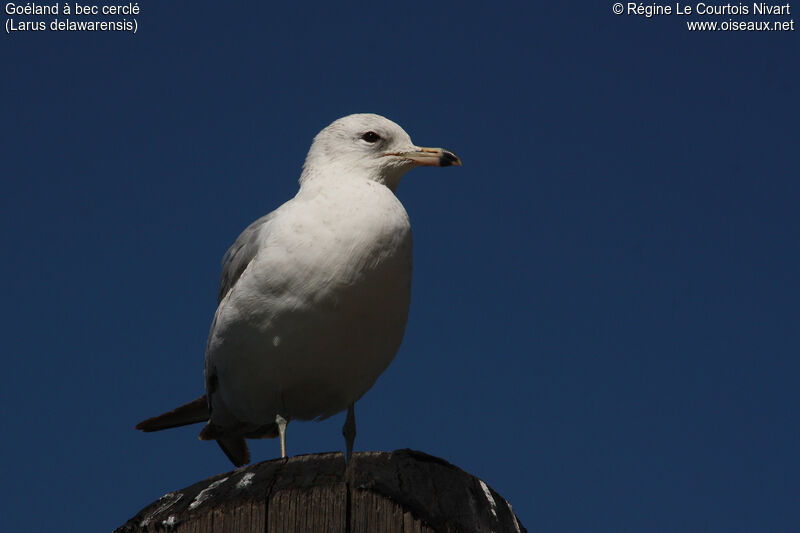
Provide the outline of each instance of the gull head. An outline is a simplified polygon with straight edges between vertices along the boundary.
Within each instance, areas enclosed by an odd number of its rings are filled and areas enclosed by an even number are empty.
[[[461,161],[456,155],[446,149],[421,147],[413,144],[408,134],[397,123],[376,114],[354,114],[336,120],[317,134],[308,153],[300,180],[301,186],[308,182],[324,180],[366,179],[382,183],[394,191],[406,171],[418,166],[461,166]]]

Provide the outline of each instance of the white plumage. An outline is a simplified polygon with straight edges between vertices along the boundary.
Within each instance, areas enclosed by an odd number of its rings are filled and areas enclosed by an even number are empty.
[[[447,150],[416,147],[400,126],[376,114],[356,114],[335,121],[316,136],[307,156],[296,196],[246,229],[226,254],[220,283],[219,304],[209,336],[206,354],[206,397],[170,412],[137,425],[147,432],[208,419],[200,438],[215,439],[237,467],[250,459],[244,438],[281,436],[282,454],[285,450],[284,432],[287,421],[322,419],[349,408],[344,432],[349,459],[355,432],[353,404],[369,389],[394,358],[403,337],[410,300],[412,260],[411,229],[407,213],[393,192],[405,172],[418,165],[460,165],[460,160]]]

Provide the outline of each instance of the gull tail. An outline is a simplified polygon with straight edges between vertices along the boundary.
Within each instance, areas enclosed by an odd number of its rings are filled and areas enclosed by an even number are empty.
[[[146,432],[160,431],[165,429],[183,426],[206,421],[209,419],[210,415],[206,397],[205,395],[195,400],[166,413],[148,419],[138,423],[134,428]]]
[[[146,432],[151,432],[208,421],[210,416],[206,395],[166,413],[145,420],[137,424],[134,428]],[[200,433],[200,440],[216,440],[221,449],[237,468],[251,461],[249,450],[244,436],[229,436],[224,434],[219,427],[214,425],[209,422]]]
[[[215,440],[232,463],[237,467],[242,466],[250,461],[250,453],[244,436],[226,434],[220,427],[209,422],[201,431],[199,435],[200,440]]]
[[[236,467],[240,467],[249,462],[250,460],[250,453],[246,441],[244,437],[238,436],[240,437],[224,437],[216,439],[219,446],[229,459]]]

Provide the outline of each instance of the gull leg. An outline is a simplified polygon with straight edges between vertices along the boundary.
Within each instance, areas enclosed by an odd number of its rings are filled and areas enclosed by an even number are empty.
[[[350,462],[352,454],[354,441],[356,434],[354,403],[351,403],[348,407],[347,417],[344,425],[342,431],[346,444],[346,458],[345,456],[346,464]]]
[[[288,421],[279,414],[277,414],[275,420],[276,424],[278,425],[280,441],[281,451],[281,458],[287,458],[286,449],[286,429]]]

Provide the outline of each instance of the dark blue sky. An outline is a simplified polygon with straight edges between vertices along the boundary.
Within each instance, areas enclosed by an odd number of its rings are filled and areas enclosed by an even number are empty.
[[[358,405],[356,450],[418,449],[439,456],[480,477],[508,499],[530,532],[796,531],[800,522],[798,395],[800,328],[800,254],[798,92],[800,60],[797,32],[688,32],[686,20],[772,19],[615,16],[610,2],[533,5],[441,3],[350,6],[141,1],[137,33],[37,33],[2,35],[2,189],[0,215],[3,361],[2,513],[7,531],[111,530],[161,495],[232,467],[214,444],[197,441],[198,426],[148,436],[132,430],[135,422],[201,395],[204,344],[216,303],[220,258],[241,229],[292,196],[306,150],[317,131],[341,115],[376,112],[399,122],[418,144],[447,147],[462,157],[463,168],[413,170],[398,191],[412,219],[416,244],[413,301],[404,344],[393,364]],[[343,449],[340,415],[322,423],[292,423],[287,436],[291,455]],[[278,455],[277,441],[253,442],[254,461]]]

